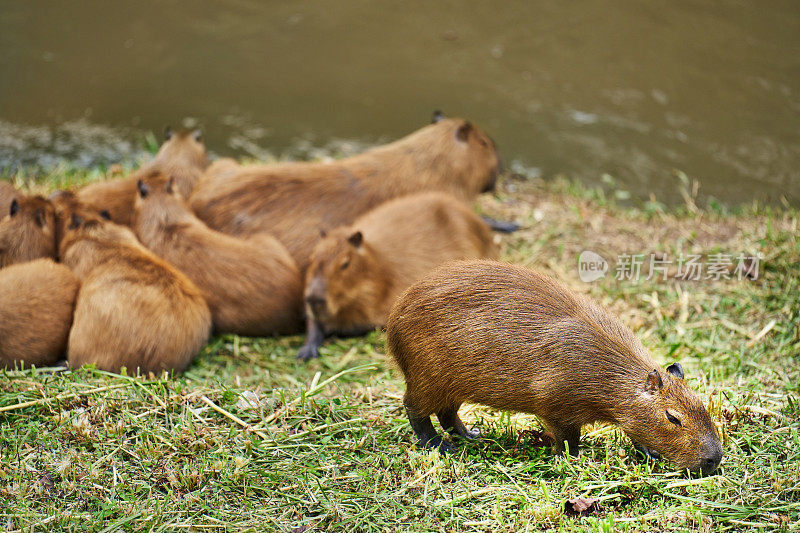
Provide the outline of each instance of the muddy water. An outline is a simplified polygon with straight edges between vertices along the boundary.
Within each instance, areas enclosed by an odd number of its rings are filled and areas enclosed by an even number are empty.
[[[677,170],[700,182],[700,193],[731,203],[760,199],[800,203],[800,8],[796,1],[729,1],[685,0],[658,3],[623,0],[614,3],[511,0],[450,2],[347,0],[328,2],[193,1],[75,2],[26,0],[0,3],[0,167],[8,169],[24,163],[52,164],[63,157],[85,166],[137,155],[145,131],[160,131],[165,124],[203,124],[209,146],[217,153],[263,158],[273,154],[314,155],[316,147],[347,151],[400,136],[424,124],[433,109],[469,117],[489,131],[514,167],[547,177],[561,173],[598,185],[606,174],[639,199],[654,194],[666,203],[679,200]]]

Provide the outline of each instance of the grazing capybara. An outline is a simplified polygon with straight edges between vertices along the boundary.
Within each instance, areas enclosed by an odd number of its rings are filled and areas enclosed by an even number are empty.
[[[500,162],[494,143],[487,135],[466,120],[452,118],[442,119],[392,143],[374,148],[354,157],[323,163],[297,162],[244,167],[232,176],[223,171],[218,179],[207,178],[198,183],[190,199],[190,206],[200,219],[215,230],[239,236],[267,230],[285,245],[303,273],[307,268],[313,248],[319,238],[320,229],[328,230],[352,223],[357,217],[387,200],[410,194],[427,191],[446,191],[461,199],[468,200],[493,187],[499,170]]]
[[[134,373],[137,368],[144,372],[181,372],[205,344],[211,332],[211,315],[200,291],[185,275],[141,245],[130,229],[100,218],[86,219],[74,213],[61,243],[60,254],[62,262],[71,268],[81,281],[68,346],[68,360],[73,367],[93,363],[100,369],[117,372],[123,367]]]
[[[338,228],[323,238],[315,247],[306,277],[305,297],[308,335],[306,343],[299,351],[298,358],[305,360],[319,356],[318,349],[327,334],[358,334],[384,325],[395,300],[404,290],[439,264],[452,260],[497,257],[497,249],[493,241],[493,235],[487,225],[463,203],[448,194],[434,192],[411,195],[387,202],[361,216],[350,226]]]
[[[0,179],[0,213],[7,213],[10,206],[11,201],[19,196],[19,191],[7,181]]]
[[[722,458],[722,444],[708,411],[684,381],[681,365],[675,362],[662,371],[635,335],[618,320],[593,302],[544,275],[519,266],[491,261],[468,261],[445,264],[408,289],[395,304],[386,327],[389,350],[403,372],[407,386],[404,402],[412,427],[423,446],[448,448],[431,424],[430,415],[436,414],[443,428],[455,436],[474,437],[457,416],[461,402],[483,404],[496,409],[536,414],[555,436],[557,452],[563,453],[566,441],[570,454],[576,454],[582,425],[598,421],[619,425],[635,443],[654,456],[661,454],[679,468],[708,473],[716,469]]]
[[[211,230],[194,215],[185,204],[172,179],[158,173],[139,181],[139,193],[135,208],[134,229],[143,244],[189,277],[201,291],[211,311],[215,332],[252,336],[297,333],[302,327],[302,281],[298,268],[286,249],[274,237],[263,233],[240,239]]]
[[[68,267],[54,263],[51,259],[38,259],[0,269],[0,367],[11,368],[24,361],[25,365],[50,366],[63,358],[67,344],[79,282]]]
[[[0,267],[5,267],[17,263],[25,262],[44,257],[56,258],[56,224],[55,211],[51,202],[40,196],[27,196],[19,195],[11,201],[8,210],[0,221]]]
[[[78,190],[76,194],[78,201],[90,208],[99,211],[107,210],[113,222],[128,226],[133,223],[133,208],[137,193],[137,183],[139,179],[155,171],[159,171],[173,178],[183,196],[188,197],[195,185],[200,179],[209,162],[200,130],[188,130],[174,133],[168,128],[165,135],[165,141],[161,146],[154,159],[129,176],[90,184]]]

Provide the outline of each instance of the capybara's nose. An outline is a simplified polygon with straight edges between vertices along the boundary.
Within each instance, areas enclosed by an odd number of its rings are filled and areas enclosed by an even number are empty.
[[[721,462],[722,456],[721,450],[716,450],[710,455],[702,459],[700,464],[703,474],[709,474],[714,471],[718,467]]]

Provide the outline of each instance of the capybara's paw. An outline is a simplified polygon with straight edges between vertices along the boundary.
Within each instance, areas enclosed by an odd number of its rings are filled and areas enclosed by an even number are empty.
[[[444,455],[455,452],[455,446],[450,442],[439,435],[435,436],[426,442],[422,444],[424,448],[431,449],[436,449],[442,455]]]
[[[512,233],[520,229],[520,225],[514,222],[498,220],[483,216],[483,219],[491,229],[497,232],[502,233]]]
[[[308,361],[311,359],[316,358],[320,356],[319,352],[318,347],[311,345],[303,345],[299,350],[297,355],[297,359],[303,361]]]

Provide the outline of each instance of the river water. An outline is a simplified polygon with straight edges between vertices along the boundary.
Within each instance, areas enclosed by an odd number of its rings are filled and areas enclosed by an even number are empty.
[[[636,197],[678,202],[679,172],[700,183],[700,194],[732,204],[760,200],[800,204],[800,3],[795,1],[734,1],[678,0],[670,2],[510,1],[394,1],[362,0],[267,2],[244,0],[138,2],[1,0],[0,9],[0,170],[27,164],[53,165],[63,157],[79,165],[106,164],[140,155],[144,134],[170,125],[203,125],[208,146],[214,153],[259,158],[347,153],[401,136],[425,124],[434,109],[470,118],[493,136],[511,168],[547,178],[560,173],[595,185],[613,180]]]

